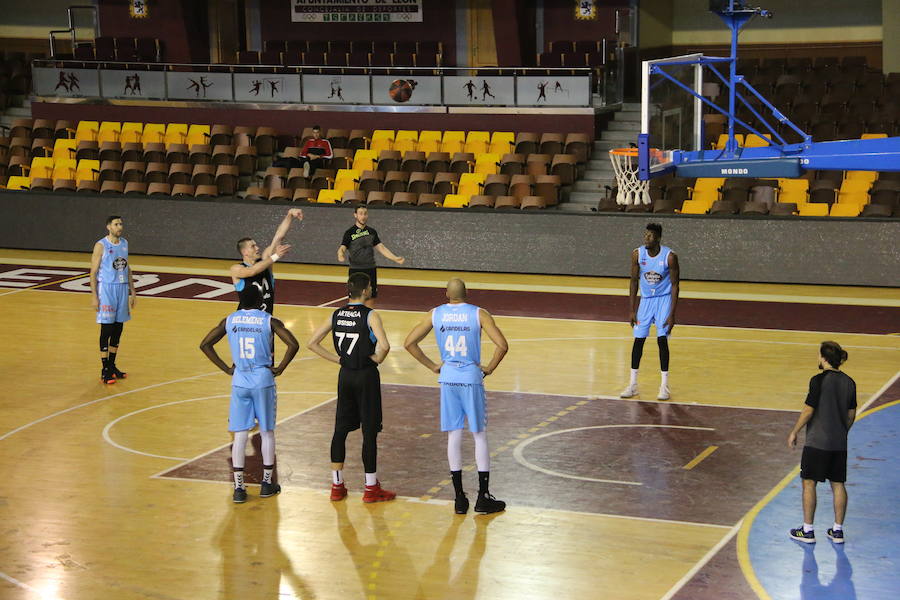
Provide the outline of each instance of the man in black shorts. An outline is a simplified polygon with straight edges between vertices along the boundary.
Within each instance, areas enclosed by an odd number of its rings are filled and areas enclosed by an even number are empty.
[[[382,255],[400,265],[404,264],[405,259],[394,254],[382,243],[377,233],[374,229],[367,227],[368,209],[364,206],[357,206],[354,210],[355,224],[344,233],[342,241],[337,253],[338,261],[344,262],[349,250],[349,274],[360,272],[365,273],[371,281],[371,297],[364,303],[370,308],[374,306],[374,300],[378,295],[376,266],[374,254],[374,250],[378,250]]]
[[[361,427],[363,436],[362,459],[365,471],[365,490],[362,501],[368,503],[392,500],[396,496],[395,492],[382,489],[377,478],[377,436],[382,428],[382,410],[379,368],[391,348],[379,315],[364,304],[372,292],[369,277],[364,273],[352,273],[348,280],[349,304],[332,312],[332,316],[314,332],[307,346],[311,351],[328,360],[340,364],[335,425],[331,448],[331,458],[333,473],[331,500],[338,501],[348,496],[342,473],[345,459],[347,434]],[[331,331],[336,354],[325,349],[320,343]]]
[[[813,522],[817,503],[816,484],[827,479],[831,482],[835,518],[833,527],[827,530],[827,536],[835,543],[844,543],[843,523],[847,504],[846,479],[847,437],[856,415],[856,386],[854,380],[840,370],[840,366],[847,360],[848,354],[835,342],[826,341],[820,345],[819,368],[824,371],[811,379],[807,399],[796,424],[788,436],[788,446],[795,449],[797,434],[806,425],[806,436],[801,462],[801,477],[803,485],[803,501],[804,522],[802,526],[789,531],[790,537],[803,543],[812,543],[816,541],[813,529]]]

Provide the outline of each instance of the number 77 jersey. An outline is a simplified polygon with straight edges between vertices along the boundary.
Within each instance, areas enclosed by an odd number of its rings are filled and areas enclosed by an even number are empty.
[[[332,336],[335,350],[339,357],[341,366],[350,369],[363,369],[377,366],[370,356],[375,352],[376,339],[368,323],[369,316],[371,309],[363,304],[350,304],[335,311],[332,316]]]
[[[479,307],[465,303],[448,303],[435,308],[432,314],[432,323],[443,364],[439,379],[440,383],[482,383],[483,375],[480,365],[481,343],[481,331],[479,313]]]

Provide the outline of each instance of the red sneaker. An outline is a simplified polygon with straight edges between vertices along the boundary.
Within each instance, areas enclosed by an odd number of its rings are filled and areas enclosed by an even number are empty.
[[[332,484],[330,497],[331,501],[339,501],[343,499],[347,496],[347,490],[344,484],[342,483],[340,484]]]
[[[363,497],[363,502],[368,503],[387,501],[393,500],[396,496],[395,492],[382,489],[379,481],[373,486],[365,486],[365,491]]]

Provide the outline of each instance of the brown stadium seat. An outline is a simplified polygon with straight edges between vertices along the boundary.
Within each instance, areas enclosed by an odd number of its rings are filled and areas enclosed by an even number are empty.
[[[99,193],[100,189],[100,185],[98,181],[92,180],[80,180],[77,184],[77,193]]]
[[[577,177],[577,161],[575,156],[571,154],[555,154],[552,159],[550,173],[559,176],[561,180],[561,185],[572,185]]]
[[[34,138],[31,142],[31,149],[30,156],[35,157],[35,156],[48,157],[52,155],[54,142],[52,138]]]
[[[166,157],[166,162],[170,165],[174,163],[188,163],[190,159],[190,152],[187,144],[177,143],[173,143],[168,146]]]
[[[49,139],[55,139],[55,121],[47,119],[34,119],[30,135],[32,139],[40,138]]]
[[[382,172],[399,170],[402,159],[400,151],[390,150],[382,150],[379,154],[377,164],[377,169]]]
[[[168,173],[167,182],[174,187],[177,184],[190,185],[193,167],[187,163],[175,163],[170,165]]]
[[[215,124],[211,127],[209,143],[213,147],[222,145],[226,146],[230,146],[232,142],[234,128],[230,125],[224,124]]]
[[[12,122],[9,133],[9,138],[20,137],[26,137],[30,139],[33,135],[34,120],[30,118],[15,118]]]
[[[535,176],[548,174],[550,169],[551,159],[550,155],[546,154],[529,154],[526,159],[526,173]]]
[[[264,187],[270,190],[278,189],[287,187],[288,175],[288,169],[281,167],[269,167],[265,170],[264,177]]]
[[[409,174],[408,184],[406,188],[406,191],[417,194],[426,193],[430,193],[433,189],[435,178],[435,174],[430,172],[415,172]]]
[[[270,188],[269,193],[268,200],[273,201],[293,201],[294,190],[287,187],[281,187],[277,188]]]
[[[714,202],[708,214],[726,214],[733,215],[738,213],[740,204],[736,201],[732,200],[719,200]]]
[[[71,179],[54,179],[52,183],[52,188],[54,192],[62,191],[69,192],[75,192],[77,189],[76,182]]]
[[[277,145],[276,141],[277,137],[277,133],[274,128],[262,126],[256,130],[255,145],[259,156],[272,156],[277,149]]]
[[[583,163],[588,161],[592,153],[593,142],[587,134],[583,133],[568,133],[565,138],[564,153],[574,155],[578,163]]]
[[[503,196],[508,195],[510,176],[505,174],[488,174],[485,180],[483,190],[484,195],[489,196]]]
[[[252,186],[247,188],[244,196],[244,200],[251,201],[263,201],[268,199],[269,191],[265,188],[256,186]]]
[[[236,147],[229,145],[217,145],[219,144],[213,146],[212,159],[213,164],[218,165],[230,165],[234,164]]]
[[[468,209],[493,209],[496,197],[488,195],[473,195],[469,200]]]
[[[769,205],[763,202],[751,200],[743,204],[740,209],[740,215],[766,215],[769,211]]]
[[[195,191],[194,187],[189,184],[173,184],[171,191],[171,198],[193,198]]]
[[[535,184],[533,188],[535,196],[544,197],[546,206],[554,206],[558,204],[560,200],[560,191],[561,183],[559,175],[543,175],[535,177]]]
[[[351,167],[355,150],[344,148],[342,149],[333,149],[333,157],[329,163],[329,168],[334,170],[347,169]]]
[[[75,156],[76,160],[99,160],[100,155],[98,142],[91,140],[81,140],[78,144]]]
[[[162,182],[154,182],[148,183],[147,190],[147,196],[162,196],[169,197],[171,194],[171,187],[168,183]]]
[[[892,213],[892,207],[890,206],[878,204],[868,204],[863,207],[860,217],[877,217],[882,218],[891,217]]]
[[[539,134],[531,132],[519,132],[516,137],[515,146],[515,154],[521,154],[525,155],[529,154],[538,153],[539,149]]]
[[[287,187],[291,189],[296,189],[309,188],[309,178],[303,175],[303,168],[295,167],[288,170],[287,183]]]
[[[519,209],[521,206],[521,200],[514,196],[500,196],[495,198],[494,208],[499,210],[500,209]]]
[[[123,162],[134,162],[139,161],[144,162],[144,152],[143,145],[139,142],[128,142],[122,145],[118,142],[104,142],[100,148],[100,160],[120,160]]]
[[[150,163],[151,162],[166,162],[167,150],[165,144],[158,142],[152,142],[144,144],[143,149],[144,152],[143,157],[144,162]]]
[[[417,206],[419,194],[407,192],[397,192],[393,195],[392,202],[393,206],[403,205],[408,206]]]
[[[383,191],[393,193],[399,191],[406,191],[409,183],[411,174],[405,171],[400,171],[395,170],[386,172],[383,184]],[[429,180],[428,187],[430,189],[431,182]]]
[[[565,135],[560,133],[544,133],[540,139],[539,152],[542,154],[554,155],[555,154],[562,154],[564,149]]]
[[[443,205],[444,198],[445,194],[432,193],[428,194],[420,194],[418,198],[417,206],[421,208],[430,208],[439,207]]]
[[[450,155],[446,152],[430,152],[427,157],[425,170],[432,173],[450,172]]]
[[[434,182],[431,193],[445,195],[455,193],[460,180],[460,173],[445,172],[435,174]]]
[[[124,194],[127,195],[140,195],[142,196],[147,194],[148,184],[138,181],[130,181],[125,183]]]
[[[206,165],[212,163],[212,147],[208,144],[195,144],[190,146],[189,159],[189,163],[196,165],[201,164]]]
[[[769,215],[794,215],[798,214],[798,209],[796,203],[787,203],[777,202],[770,208]]]
[[[654,201],[652,205],[652,213],[673,214],[682,207],[675,201],[664,198],[661,198]]]
[[[245,145],[236,148],[235,157],[235,163],[238,167],[239,175],[244,176],[249,176],[254,174],[257,169],[257,152],[255,147]]]
[[[391,203],[393,195],[393,193],[388,191],[369,191],[366,197],[366,205],[387,205]]]
[[[122,194],[124,191],[124,183],[119,180],[108,180],[102,182],[101,187],[101,194],[105,194],[109,193],[116,194]]]
[[[450,172],[461,173],[472,172],[475,164],[475,157],[474,153],[468,152],[455,152],[450,163]]]
[[[215,179],[216,175],[215,171],[216,167],[211,164],[194,164],[190,183],[195,186],[206,185],[206,186],[215,185]]]
[[[119,161],[103,161],[100,165],[100,171],[98,179],[101,183],[108,181],[122,181],[122,163]]]
[[[124,183],[135,182],[143,182],[146,169],[146,164],[141,161],[128,161],[124,163],[122,171],[122,179]]]
[[[371,138],[371,131],[362,129],[352,129],[348,137],[348,143],[347,147],[355,150],[365,148],[369,139]]]
[[[296,202],[315,202],[317,198],[319,190],[310,188],[296,188],[293,193],[293,200]]]
[[[409,173],[419,171],[426,171],[426,155],[424,152],[416,151],[408,151],[403,155],[403,159],[401,165],[401,170]]]
[[[239,175],[238,169],[236,165],[220,165],[216,166],[215,184],[220,195],[233,196],[237,191]]]
[[[326,132],[325,137],[328,139],[332,146],[333,150],[336,150],[340,148],[346,148],[349,141],[349,130],[345,129],[337,129],[329,128]]]
[[[333,183],[336,175],[336,171],[332,169],[317,169],[311,178],[310,187],[317,189],[329,189],[333,187]]]
[[[383,187],[383,182],[387,173],[380,171],[365,170],[361,172],[359,180],[358,189],[359,190],[367,193],[371,191],[382,191]]]
[[[534,178],[530,175],[512,175],[510,182],[509,193],[520,200],[526,196],[532,195],[534,183]]]

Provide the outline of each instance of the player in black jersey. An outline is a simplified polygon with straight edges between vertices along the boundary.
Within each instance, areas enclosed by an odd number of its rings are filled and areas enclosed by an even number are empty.
[[[391,349],[379,314],[364,304],[371,294],[371,281],[365,273],[352,273],[348,280],[349,304],[332,312],[332,316],[315,331],[306,347],[327,360],[340,364],[335,425],[331,448],[331,458],[333,473],[331,500],[338,501],[347,496],[342,473],[346,452],[346,438],[349,433],[361,427],[363,436],[362,455],[366,481],[363,501],[369,503],[395,499],[395,492],[382,489],[377,478],[377,436],[382,428],[382,411],[379,366]],[[324,348],[320,343],[331,332],[336,354]]]
[[[263,295],[263,304],[261,309],[273,315],[275,299],[274,278],[271,267],[280,258],[290,249],[291,245],[282,243],[294,219],[302,222],[303,216],[301,209],[290,209],[277,229],[270,245],[261,251],[253,238],[247,237],[243,238],[237,242],[237,248],[242,258],[242,262],[231,266],[230,273],[240,299],[242,290],[249,285],[255,285]]]

